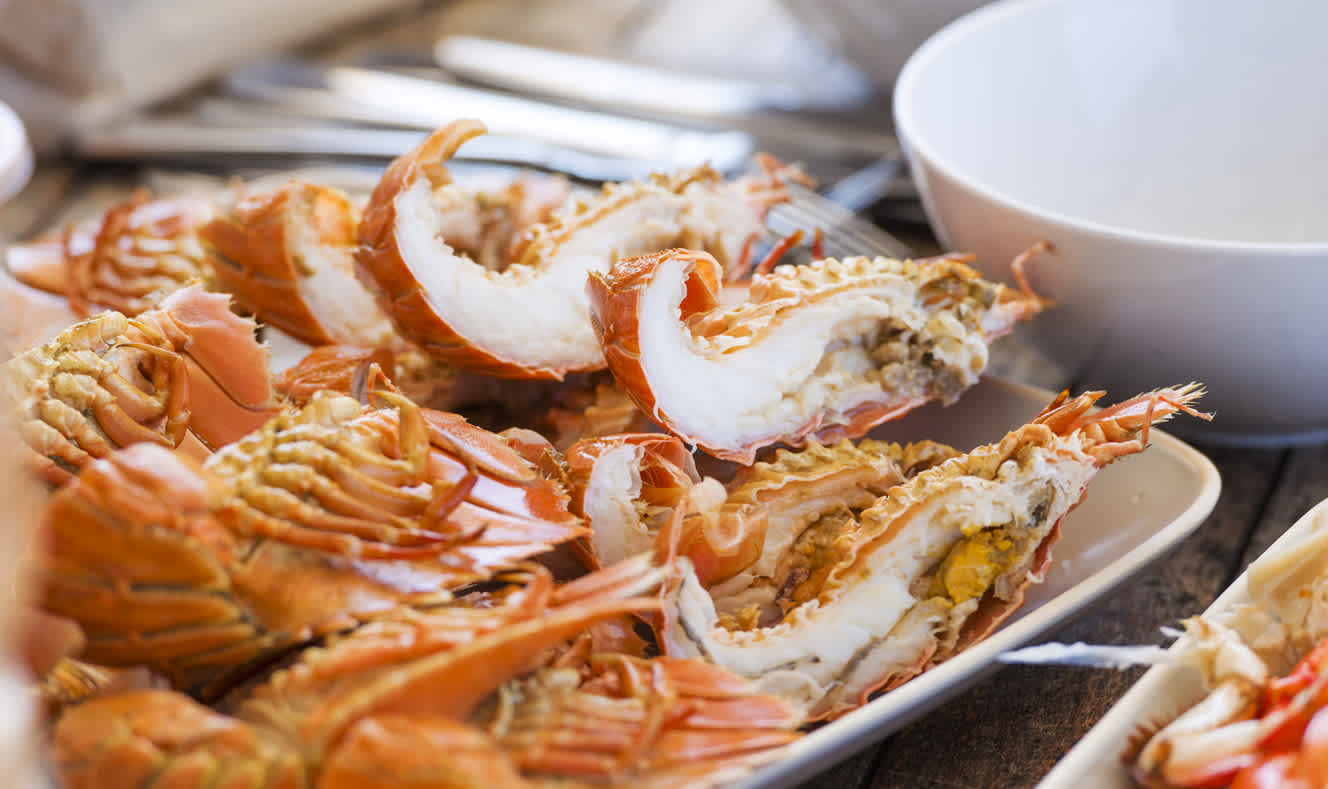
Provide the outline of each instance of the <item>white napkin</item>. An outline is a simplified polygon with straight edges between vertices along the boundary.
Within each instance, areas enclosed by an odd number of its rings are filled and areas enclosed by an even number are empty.
[[[0,98],[22,116],[37,151],[51,152],[68,133],[122,113],[176,95],[241,62],[306,41],[395,8],[416,4],[409,0],[0,0]]]

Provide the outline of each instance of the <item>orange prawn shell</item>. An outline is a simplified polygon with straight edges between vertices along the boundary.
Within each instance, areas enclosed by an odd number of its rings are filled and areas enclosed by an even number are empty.
[[[79,319],[110,309],[132,317],[155,306],[155,294],[173,290],[206,273],[206,260],[196,239],[196,229],[210,219],[216,209],[212,200],[199,196],[187,195],[150,199],[147,190],[141,188],[94,219],[66,227],[62,233],[14,245],[5,251],[5,263],[12,277],[30,288],[61,296]]]
[[[529,370],[486,351],[452,329],[435,309],[419,281],[406,263],[395,230],[398,214],[396,199],[422,176],[442,181],[451,180],[442,164],[464,143],[486,131],[483,124],[475,120],[457,120],[435,131],[411,152],[393,161],[374,190],[365,209],[358,231],[359,248],[355,255],[357,277],[370,291],[401,333],[433,356],[472,370],[502,377],[561,379],[568,370],[548,368]]]
[[[238,304],[260,316],[263,321],[312,346],[336,342],[298,292],[300,262],[290,254],[299,225],[293,217],[312,222],[325,242],[350,246],[356,242],[357,213],[347,196],[334,189],[292,181],[276,189],[244,198],[228,214],[216,217],[197,231],[208,252],[214,277],[222,290],[233,295]]]
[[[1140,395],[1104,409],[1092,412],[1092,406],[1105,392],[1088,392],[1072,399],[1063,391],[1028,423],[995,444],[979,448],[969,455],[953,458],[924,473],[939,478],[945,477],[946,467],[959,468],[966,464],[998,466],[1028,445],[1054,448],[1059,440],[1082,432],[1086,452],[1100,468],[1123,456],[1144,451],[1150,426],[1178,411],[1207,421],[1211,415],[1196,411],[1190,404],[1204,393],[1201,386],[1192,384]],[[1032,551],[1019,581],[1004,600],[988,592],[961,627],[953,645],[920,654],[911,671],[900,672],[864,689],[854,705],[839,705],[825,710],[819,719],[836,718],[869,701],[872,695],[892,689],[987,637],[1023,605],[1028,587],[1043,580],[1052,563],[1052,549],[1060,538],[1064,519],[1084,500],[1088,487],[1055,522]],[[894,538],[893,528],[874,538],[874,542],[886,542]],[[853,548],[854,554],[865,555],[869,550],[862,544]]]
[[[681,441],[671,435],[656,433],[634,433],[595,437],[581,440],[568,449],[565,458],[570,484],[573,512],[584,513],[584,499],[591,474],[595,465],[604,453],[616,447],[632,445],[642,448],[644,456],[640,471],[643,479],[642,496],[652,496],[658,500],[653,502],[671,506],[679,500],[689,485],[699,480],[690,452]]]
[[[680,431],[671,416],[659,407],[642,362],[639,340],[641,299],[663,262],[672,258],[681,258],[689,263],[683,298],[679,306],[681,323],[721,306],[720,267],[713,257],[703,252],[676,249],[620,261],[615,264],[608,277],[592,274],[587,284],[593,322],[609,367],[615,378],[641,410],[689,443],[701,447],[715,457],[750,465],[761,448],[777,440],[799,446],[810,438],[828,444],[846,438],[858,438],[880,423],[895,418],[921,405],[922,401],[867,403],[848,412],[848,422],[825,426],[818,421],[810,421],[792,434],[755,442],[736,450],[708,446],[704,438]]]
[[[207,293],[197,283],[171,293],[158,306],[131,319],[117,312],[105,312],[65,329],[50,341],[9,359],[4,368],[32,468],[53,485],[65,484],[79,467],[119,446],[145,441],[158,442],[199,458],[259,427],[280,408],[268,375],[268,350],[254,338],[255,323],[231,312],[227,295]],[[82,371],[83,387],[63,390],[53,382],[66,373]],[[133,380],[133,372],[150,377],[150,387]],[[91,398],[90,408],[82,408],[80,398]],[[143,368],[147,359],[155,359],[151,371]],[[128,379],[117,365],[130,372]]]
[[[671,429],[671,419],[659,409],[642,362],[639,338],[640,302],[645,291],[653,280],[660,263],[668,257],[681,256],[695,262],[686,282],[680,317],[684,322],[692,315],[719,306],[720,274],[718,264],[706,253],[675,249],[618,261],[607,277],[592,273],[587,282],[587,292],[590,300],[592,321],[610,370],[615,379],[642,411]],[[683,439],[695,443],[695,438],[683,435]]]

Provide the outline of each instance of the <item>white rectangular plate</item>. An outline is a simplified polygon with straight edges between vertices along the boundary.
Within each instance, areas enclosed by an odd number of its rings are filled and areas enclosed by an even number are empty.
[[[818,729],[792,744],[784,757],[734,784],[734,789],[770,789],[795,785],[916,719],[995,669],[998,654],[1025,644],[1061,624],[1172,549],[1199,526],[1215,506],[1221,485],[1217,470],[1205,456],[1184,443],[1159,431],[1152,431],[1148,451],[1122,459],[1100,472],[1089,488],[1085,501],[1066,518],[1045,582],[1029,589],[1025,605],[988,639],[844,717]],[[1054,397],[1052,392],[987,378],[950,407],[930,405],[873,432],[874,437],[898,441],[934,439],[964,450],[995,441],[1034,416]],[[1103,405],[1136,393],[1115,393]]]
[[[1198,672],[1182,666],[1160,665],[1149,670],[1067,754],[1038,785],[1038,789],[1132,789],[1137,787],[1119,758],[1131,734],[1145,724],[1166,722],[1205,696]],[[1328,500],[1324,500],[1300,517],[1260,558],[1289,549],[1312,535],[1328,529]],[[1247,570],[1221,594],[1204,613],[1210,617],[1250,601]]]

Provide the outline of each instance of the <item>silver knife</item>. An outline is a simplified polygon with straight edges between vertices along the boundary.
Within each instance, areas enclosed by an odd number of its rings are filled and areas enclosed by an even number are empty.
[[[741,132],[696,130],[668,124],[579,110],[499,93],[390,72],[344,66],[322,67],[300,61],[267,61],[241,69],[225,79],[225,87],[233,96],[264,101],[315,117],[431,130],[459,117],[480,117],[492,134],[533,140],[549,145],[621,159],[638,160],[653,169],[672,169],[706,163],[725,173],[739,172],[746,166],[756,147],[751,136]]]
[[[888,131],[889,119],[868,112],[870,89],[831,97],[834,92],[824,88],[816,95],[808,85],[776,80],[761,81],[693,74],[624,61],[472,36],[444,36],[434,46],[434,61],[448,73],[484,86],[593,107],[608,112],[636,112],[663,122],[678,120],[716,124],[750,133],[761,147],[793,152],[796,158],[816,157],[877,159],[898,149],[898,140]],[[807,114],[812,109],[837,112],[832,115]],[[843,114],[846,109],[859,117],[849,120]]]
[[[426,136],[422,131],[292,123],[251,126],[209,124],[185,119],[161,119],[141,115],[113,125],[90,129],[74,137],[74,153],[82,158],[101,160],[184,160],[191,163],[225,161],[238,157],[293,157],[389,159],[407,152]],[[632,180],[662,168],[638,160],[604,156],[568,149],[528,139],[487,134],[465,143],[454,158],[459,161],[485,162],[560,172],[590,182]]]

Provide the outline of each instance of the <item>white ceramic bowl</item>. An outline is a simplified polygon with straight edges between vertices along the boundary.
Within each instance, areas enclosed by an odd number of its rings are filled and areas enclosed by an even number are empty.
[[[1041,239],[1054,243],[1057,255],[1036,257],[1027,268],[1035,288],[1059,303],[1025,329],[1023,335],[1046,351],[1080,386],[1108,387],[1115,399],[1137,391],[1199,379],[1210,387],[1204,404],[1218,413],[1213,423],[1189,434],[1227,443],[1288,444],[1328,439],[1328,107],[1320,89],[1328,78],[1328,49],[1321,41],[1328,24],[1328,2],[1302,0],[1006,0],[976,11],[933,35],[909,60],[895,88],[895,121],[933,228],[946,248],[977,253],[983,271],[1009,279],[1009,260]]]
[[[7,104],[0,102],[0,205],[20,191],[32,175],[34,164],[34,156],[22,120]]]

